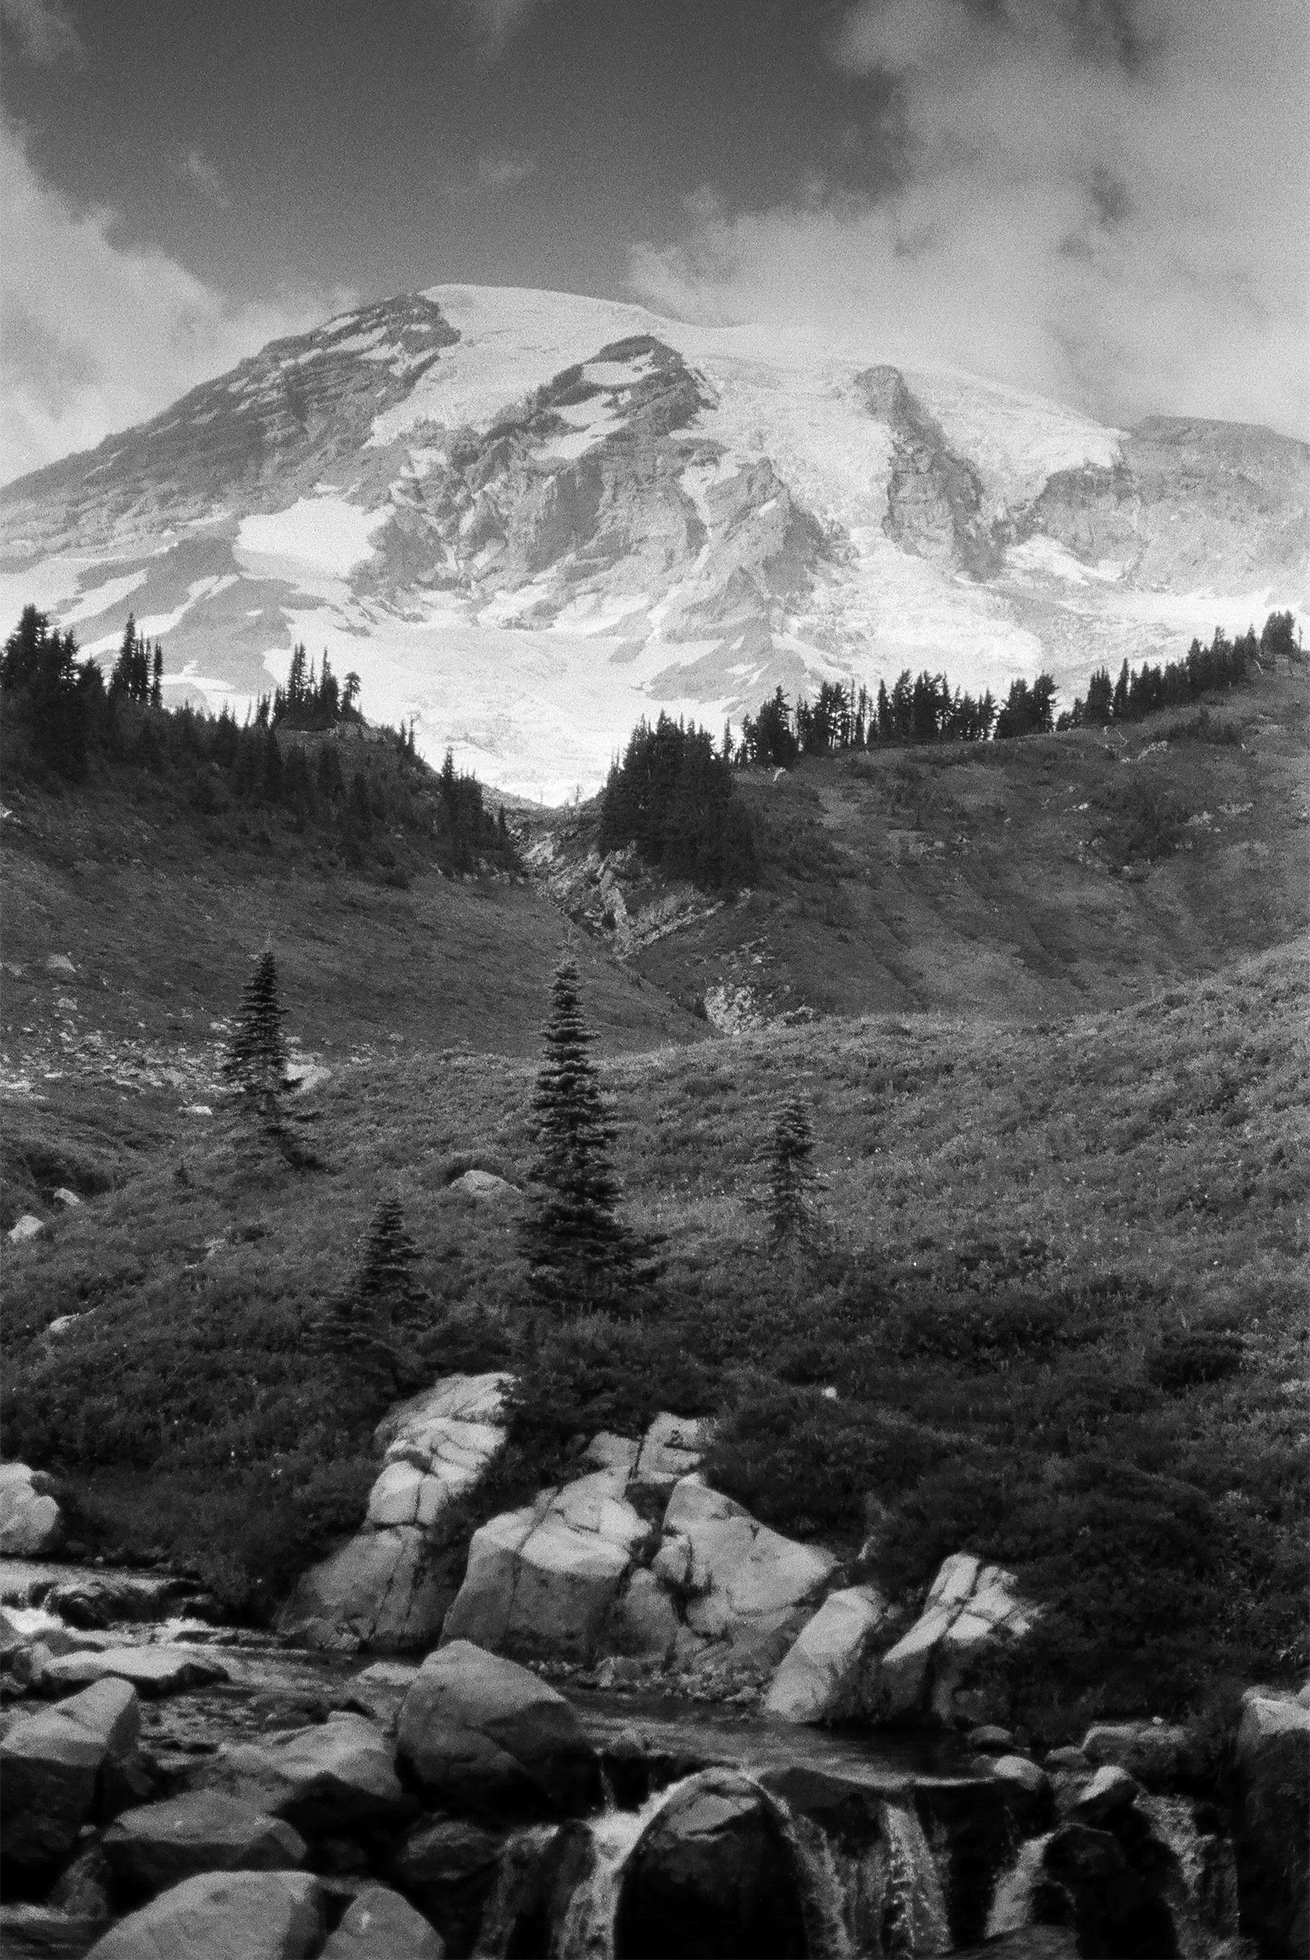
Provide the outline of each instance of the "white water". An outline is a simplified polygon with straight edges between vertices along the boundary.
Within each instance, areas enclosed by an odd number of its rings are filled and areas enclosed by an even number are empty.
[[[1021,1845],[1016,1862],[997,1882],[986,1926],[986,1937],[990,1939],[1004,1933],[1020,1930],[1031,1923],[1033,1892],[1041,1876],[1047,1846],[1052,1833],[1026,1841]]]
[[[880,1912],[882,1951],[888,1959],[950,1952],[951,1944],[945,1901],[936,1866],[913,1804],[887,1801],[880,1807],[880,1845],[884,1854]]]

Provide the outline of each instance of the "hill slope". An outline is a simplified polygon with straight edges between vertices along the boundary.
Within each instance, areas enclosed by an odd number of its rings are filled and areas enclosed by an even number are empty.
[[[702,330],[610,302],[510,289],[443,287],[379,303],[264,351],[143,426],[0,490],[0,604],[35,599],[107,651],[127,603],[167,646],[171,697],[257,693],[300,637],[357,671],[383,719],[416,717],[429,755],[454,742],[459,760],[492,783],[558,800],[579,783],[592,789],[644,704],[659,702],[717,724],[782,683],[792,694],[821,678],[939,667],[975,690],[1048,666],[1069,696],[1100,661],[1132,657],[1310,599],[1310,448],[1260,429],[1156,418],[1129,432],[1102,428],[1069,410],[954,373],[904,373],[880,363],[877,348],[818,348],[747,328]]]

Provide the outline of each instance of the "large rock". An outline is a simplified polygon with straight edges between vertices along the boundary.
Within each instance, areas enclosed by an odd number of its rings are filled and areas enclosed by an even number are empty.
[[[599,1788],[598,1762],[572,1706],[546,1683],[513,1662],[459,1639],[426,1659],[400,1713],[398,1751],[420,1783],[443,1804],[496,1816],[504,1811],[578,1808],[593,1800]]]
[[[639,1441],[609,1432],[598,1432],[586,1449],[585,1460],[598,1469],[621,1470],[630,1488],[667,1495],[681,1478],[695,1471],[709,1448],[713,1424],[707,1419],[685,1418],[666,1411],[657,1415]]]
[[[65,1856],[95,1808],[102,1775],[108,1763],[125,1761],[136,1747],[139,1731],[137,1696],[125,1682],[105,1682],[55,1707],[16,1722],[0,1742],[0,1783],[3,1787],[3,1807],[0,1813],[0,1853],[8,1863],[24,1868],[43,1867]]]
[[[617,1960],[653,1960],[673,1954],[710,1954],[726,1956],[799,1956],[809,1952],[797,1879],[774,1809],[758,1786],[735,1771],[705,1771],[677,1787],[646,1827],[626,1863],[619,1890],[613,1948]]]
[[[370,1885],[356,1896],[323,1951],[322,1960],[444,1960],[445,1944],[434,1928],[398,1893],[380,1885]]]
[[[1265,1954],[1303,1955],[1310,1951],[1310,1848],[1310,1711],[1295,1698],[1257,1690],[1247,1693],[1234,1752],[1235,1838],[1242,1930],[1256,1938]]]
[[[280,1631],[316,1649],[353,1651],[361,1647],[383,1651],[411,1651],[428,1647],[437,1639],[458,1584],[425,1528],[406,1526],[360,1532],[338,1552],[303,1575],[279,1620]]]
[[[70,1912],[59,1908],[20,1903],[0,1903],[0,1952],[6,1960],[83,1960],[103,1930],[104,1920],[97,1916]]]
[[[885,1616],[885,1604],[873,1588],[862,1586],[832,1593],[801,1631],[776,1672],[765,1703],[766,1714],[798,1723],[820,1723],[848,1719],[863,1712],[870,1647]]]
[[[971,1674],[1007,1641],[1021,1638],[1032,1628],[1033,1612],[1019,1597],[1013,1575],[998,1567],[986,1565],[970,1554],[955,1554],[944,1562],[932,1584],[923,1613],[903,1638],[880,1659],[874,1684],[874,1705],[882,1720],[897,1721],[929,1716],[948,1723],[963,1712],[972,1719],[984,1717],[988,1711],[977,1706],[963,1708],[961,1698]]]
[[[324,1929],[324,1895],[319,1881],[308,1874],[281,1872],[211,1872],[188,1879],[120,1922],[93,1947],[91,1960],[307,1960],[321,1949]]]
[[[558,1491],[547,1491],[533,1505],[494,1518],[471,1538],[464,1583],[446,1619],[442,1641],[468,1640],[490,1651],[526,1658],[589,1662],[595,1658],[622,1586],[650,1535],[650,1526],[620,1493],[623,1481],[614,1472],[598,1471]]]
[[[675,1654],[680,1624],[670,1595],[650,1570],[639,1568],[633,1571],[615,1604],[606,1628],[603,1644],[610,1654],[632,1658],[659,1666],[666,1664]]]
[[[1093,1766],[1117,1766],[1150,1790],[1171,1790],[1196,1769],[1195,1752],[1186,1727],[1155,1720],[1136,1720],[1127,1722],[1099,1724],[1088,1730],[1081,1746],[1084,1755]]]
[[[664,1517],[662,1544],[651,1569],[684,1600],[686,1625],[700,1638],[728,1643],[735,1656],[765,1666],[776,1666],[810,1615],[837,1563],[831,1552],[791,1541],[759,1523],[739,1503],[709,1488],[697,1473],[676,1483]]]
[[[228,1746],[203,1775],[204,1787],[226,1792],[287,1821],[308,1834],[344,1834],[357,1827],[394,1822],[413,1809],[397,1777],[390,1745],[377,1725],[356,1715],[341,1715],[322,1724],[277,1735],[261,1743]]]
[[[20,1462],[0,1463],[0,1556],[43,1559],[58,1550],[65,1538],[65,1525],[60,1507],[53,1494],[54,1484],[50,1478]]]
[[[226,1668],[190,1647],[159,1644],[77,1651],[53,1658],[43,1665],[33,1684],[42,1694],[62,1694],[98,1681],[114,1678],[128,1682],[145,1698],[156,1698],[228,1679]]]
[[[390,1874],[419,1904],[453,1949],[467,1953],[474,1945],[489,1894],[495,1884],[505,1832],[483,1828],[465,1818],[446,1817],[417,1824],[393,1856]]]
[[[374,1445],[384,1456],[384,1466],[370,1494],[363,1530],[337,1553],[303,1575],[281,1617],[280,1630],[314,1647],[405,1651],[428,1648],[437,1637],[460,1580],[446,1551],[456,1503],[471,1491],[503,1447],[506,1434],[504,1403],[514,1377],[503,1373],[451,1376],[389,1412],[375,1430]]]
[[[150,1896],[196,1874],[213,1871],[294,1869],[304,1863],[307,1846],[291,1825],[239,1799],[214,1790],[198,1790],[167,1801],[133,1807],[107,1828],[102,1841],[104,1853],[116,1880],[130,1896]]]

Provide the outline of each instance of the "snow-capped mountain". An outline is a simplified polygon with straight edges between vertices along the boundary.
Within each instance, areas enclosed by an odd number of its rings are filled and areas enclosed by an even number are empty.
[[[1122,432],[1040,399],[957,373],[893,369],[872,349],[822,348],[761,330],[691,328],[630,306],[553,293],[453,286],[377,303],[267,349],[146,424],[0,490],[0,604],[11,617],[33,598],[94,653],[111,651],[130,607],[146,635],[164,639],[168,690],[243,703],[282,676],[295,640],[361,676],[366,710],[376,719],[417,718],[420,744],[431,757],[449,745],[488,782],[551,801],[595,786],[638,715],[666,707],[719,728],[782,683],[791,696],[831,677],[868,681],[927,666],[974,690],[1049,667],[1067,705],[1095,665],[1180,653],[1190,639],[1310,602],[1310,447],[1259,428],[1159,417]]]

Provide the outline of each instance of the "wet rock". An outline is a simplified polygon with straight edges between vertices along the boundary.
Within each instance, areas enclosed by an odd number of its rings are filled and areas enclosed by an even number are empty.
[[[794,1722],[821,1723],[847,1719],[862,1712],[869,1649],[885,1614],[885,1604],[873,1588],[864,1586],[834,1592],[803,1628],[775,1674],[764,1706],[767,1714]]]
[[[44,1598],[43,1607],[71,1627],[88,1630],[104,1629],[119,1623],[145,1623],[161,1621],[179,1610],[179,1604],[190,1589],[179,1579],[130,1575],[99,1576],[81,1575],[77,1579],[54,1585]]]
[[[968,1745],[975,1753],[999,1756],[1014,1753],[1016,1739],[1008,1729],[993,1724],[980,1726],[971,1731],[967,1738]]]
[[[1120,1813],[1132,1805],[1140,1793],[1140,1786],[1127,1772],[1113,1764],[1106,1764],[1079,1786],[1077,1793],[1067,1807],[1067,1815],[1074,1821],[1095,1826],[1106,1825]]]
[[[1235,1748],[1235,1848],[1243,1931],[1254,1935],[1265,1953],[1302,1955],[1310,1949],[1310,1711],[1294,1698],[1257,1690],[1247,1693]]]
[[[308,1835],[348,1833],[355,1828],[398,1822],[413,1808],[397,1777],[390,1745],[377,1725],[356,1715],[333,1716],[326,1723],[276,1736],[263,1743],[229,1746],[202,1772],[201,1787],[227,1793],[283,1819]]]
[[[1049,1778],[1041,1768],[1027,1758],[1014,1754],[984,1759],[991,1776],[995,1781],[1008,1785],[1031,1799],[1045,1796],[1050,1790]]]
[[[623,1584],[650,1534],[650,1526],[619,1493],[621,1486],[613,1473],[601,1471],[541,1497],[532,1506],[498,1516],[472,1535],[465,1578],[443,1628],[443,1640],[469,1640],[490,1651],[521,1658],[591,1662],[596,1656]]]
[[[153,1645],[82,1650],[56,1657],[43,1666],[33,1683],[39,1693],[55,1696],[95,1682],[113,1678],[129,1682],[144,1698],[158,1698],[228,1679],[227,1670],[218,1663],[198,1655],[194,1647]]]
[[[615,1605],[603,1637],[603,1644],[613,1655],[660,1667],[670,1660],[676,1648],[679,1624],[676,1612],[668,1593],[649,1570],[638,1568],[631,1575]]]
[[[644,1830],[625,1865],[615,1918],[614,1953],[617,1960],[656,1960],[656,1956],[699,1953],[726,1956],[799,1956],[808,1952],[800,1895],[776,1816],[756,1784],[730,1771],[708,1771],[676,1789]]]
[[[83,1960],[104,1930],[102,1919],[72,1913],[47,1905],[8,1903],[0,1905],[0,1951],[7,1960]]]
[[[482,1828],[468,1820],[454,1817],[421,1823],[412,1829],[393,1859],[390,1875],[416,1901],[454,1949],[465,1952],[472,1947],[488,1896],[494,1883],[505,1833]]]
[[[368,1886],[357,1895],[323,1950],[322,1960],[444,1960],[446,1945],[434,1928],[398,1893],[380,1885]]]
[[[1194,1768],[1192,1748],[1187,1730],[1181,1726],[1146,1720],[1111,1724],[1100,1724],[1089,1729],[1081,1745],[1083,1754],[1093,1766],[1117,1765],[1149,1790],[1166,1790],[1177,1786]]]
[[[95,1960],[235,1960],[305,1960],[320,1951],[324,1928],[324,1893],[318,1880],[306,1874],[237,1872],[200,1874],[177,1885],[114,1926],[91,1950]]]
[[[460,1639],[427,1658],[402,1708],[398,1732],[399,1753],[421,1784],[442,1802],[482,1813],[549,1808],[583,1808],[599,1794],[598,1762],[573,1708],[563,1697],[523,1667]]]
[[[136,1695],[123,1682],[106,1682],[61,1704],[17,1721],[0,1742],[0,1777],[5,1797],[0,1818],[0,1852],[8,1863],[21,1868],[39,1868],[65,1857],[95,1806],[102,1772],[108,1761],[130,1757],[140,1729]]]
[[[104,1855],[116,1879],[129,1896],[150,1896],[200,1872],[293,1869],[305,1862],[306,1843],[287,1822],[219,1791],[199,1790],[168,1801],[134,1807],[108,1827],[102,1840]]]
[[[54,1495],[55,1486],[52,1479],[20,1462],[0,1463],[0,1556],[24,1558],[43,1558],[58,1550],[66,1535],[63,1515]],[[9,1235],[12,1239],[20,1228],[16,1226]]]
[[[1047,1751],[1043,1761],[1049,1773],[1064,1772],[1088,1772],[1092,1767],[1089,1759],[1080,1748],[1064,1746]]]
[[[1043,1863],[1047,1876],[1062,1886],[1071,1903],[1081,1954],[1110,1956],[1115,1960],[1158,1960],[1177,1951],[1176,1931],[1168,1908],[1130,1864],[1116,1839],[1106,1832],[1070,1822],[1054,1832],[1046,1844]]]
[[[810,1615],[838,1561],[828,1551],[791,1541],[759,1523],[739,1503],[709,1488],[697,1473],[681,1479],[674,1488],[664,1517],[663,1542],[651,1570],[686,1594],[685,1618],[688,1628],[703,1639],[725,1642],[742,1658],[750,1658],[765,1666],[777,1665]]]
[[[100,1843],[92,1840],[61,1874],[44,1901],[49,1907],[74,1919],[104,1927],[112,1916],[111,1898],[112,1874]],[[0,1942],[0,1952],[6,1950]]]
[[[1032,1626],[1032,1611],[1020,1600],[1013,1575],[967,1554],[955,1554],[942,1563],[918,1622],[879,1662],[874,1687],[874,1706],[883,1720],[900,1721],[927,1714],[947,1723],[960,1713],[962,1695],[968,1692],[970,1680],[1005,1641],[1021,1638]]]

